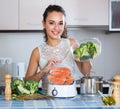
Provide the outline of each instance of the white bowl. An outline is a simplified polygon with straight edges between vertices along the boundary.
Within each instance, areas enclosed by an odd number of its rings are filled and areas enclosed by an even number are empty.
[[[47,94],[55,97],[73,97],[77,95],[77,92],[75,84],[69,85],[59,85],[49,84],[48,86],[48,90]]]

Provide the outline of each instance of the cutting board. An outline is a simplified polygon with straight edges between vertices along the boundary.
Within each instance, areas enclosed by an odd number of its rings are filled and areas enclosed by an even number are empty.
[[[32,100],[45,99],[53,99],[55,97],[52,96],[39,94],[37,93],[35,94],[29,95],[15,96],[16,97],[13,96],[14,99],[15,97],[15,100]]]

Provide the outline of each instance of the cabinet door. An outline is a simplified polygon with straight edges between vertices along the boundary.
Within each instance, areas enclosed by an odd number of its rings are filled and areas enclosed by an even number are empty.
[[[65,1],[61,0],[56,0],[56,4],[58,4],[62,6],[63,6],[64,10],[65,9],[67,17],[66,16],[67,22],[67,24],[70,25],[108,25],[108,0],[63,0]]]
[[[0,30],[14,30],[18,29],[18,0],[0,0]]]
[[[42,24],[42,15],[46,7],[50,4],[52,4],[56,2],[53,0],[20,0],[20,30],[39,30],[43,29]]]

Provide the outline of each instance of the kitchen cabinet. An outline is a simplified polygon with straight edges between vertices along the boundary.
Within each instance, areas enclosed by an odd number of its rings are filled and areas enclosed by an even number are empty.
[[[67,25],[79,25],[77,26],[81,25],[79,26],[83,25],[81,26],[90,25],[108,25],[108,0],[64,0],[64,3],[63,0],[56,0],[56,4],[58,4],[62,6],[65,10],[67,15]]]
[[[43,29],[42,26],[42,15],[46,7],[50,4],[52,4],[56,2],[53,0],[20,0],[20,30],[38,30]]]
[[[19,18],[18,11],[18,0],[0,0],[0,30],[14,30],[18,29],[18,16]]]
[[[62,6],[66,12],[66,19],[68,27],[71,26],[89,26],[96,25],[94,26],[103,25],[108,25],[108,0],[63,0],[65,1],[61,0],[0,0],[0,30],[41,30],[43,29],[42,24],[42,15],[46,7],[50,4],[57,4]]]

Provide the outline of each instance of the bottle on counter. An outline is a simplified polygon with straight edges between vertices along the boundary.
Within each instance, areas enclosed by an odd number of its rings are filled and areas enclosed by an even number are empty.
[[[116,76],[115,74],[113,78],[115,82],[116,81],[120,82],[120,74],[117,74]]]
[[[117,105],[120,104],[120,82],[116,81],[112,82],[111,82],[110,86],[112,90],[111,91],[111,96],[114,97],[115,100]]]
[[[8,72],[6,75],[5,73],[5,90],[4,97],[5,95],[5,100],[11,100],[12,96],[11,85],[11,76]]]

